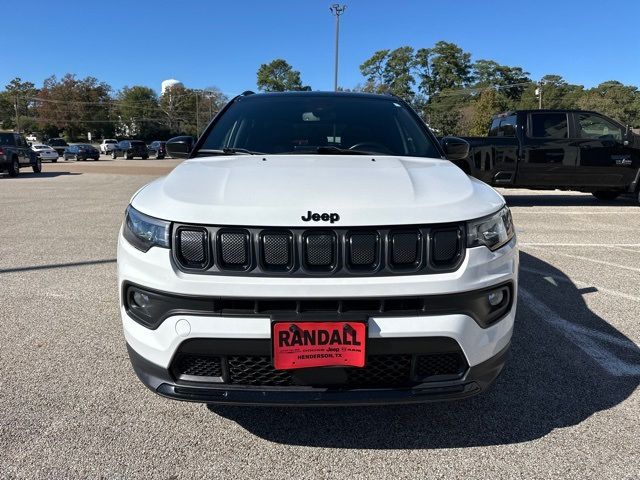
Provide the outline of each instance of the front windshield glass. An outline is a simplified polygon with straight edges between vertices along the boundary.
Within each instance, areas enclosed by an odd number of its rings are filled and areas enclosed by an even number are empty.
[[[199,150],[205,150],[242,149],[260,153],[285,154],[328,153],[327,149],[350,149],[355,151],[386,155],[430,157],[440,157],[438,150],[405,106],[391,98],[358,97],[337,95],[305,95],[244,97],[235,102],[222,116],[209,133]]]

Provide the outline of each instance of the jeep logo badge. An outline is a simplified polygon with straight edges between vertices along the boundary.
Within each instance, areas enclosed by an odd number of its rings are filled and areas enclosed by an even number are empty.
[[[314,213],[308,210],[306,217],[301,215],[301,219],[306,222],[312,221],[316,222],[320,221],[324,221],[324,222],[328,221],[333,224],[335,222],[339,221],[340,217],[338,213]]]

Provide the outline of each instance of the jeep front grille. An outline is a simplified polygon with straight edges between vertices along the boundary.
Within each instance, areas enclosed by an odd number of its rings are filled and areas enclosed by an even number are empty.
[[[282,276],[356,276],[425,274],[452,271],[458,268],[464,257],[464,225],[437,225],[364,228],[339,228],[327,229],[195,226],[191,225],[175,225],[173,239],[173,259],[179,269],[191,273],[235,275]]]

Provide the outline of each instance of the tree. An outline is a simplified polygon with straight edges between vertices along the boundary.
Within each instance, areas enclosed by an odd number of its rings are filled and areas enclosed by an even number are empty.
[[[489,87],[498,86],[501,94],[511,101],[516,102],[520,100],[526,87],[532,82],[528,75],[521,67],[512,67],[501,65],[494,61],[490,60],[478,60],[473,65],[473,75],[475,82],[474,87]]]
[[[438,41],[433,48],[422,48],[417,51],[415,59],[418,70],[419,88],[428,98],[444,90],[459,89],[469,84],[472,78],[471,54],[464,51],[455,44],[443,41]]]
[[[164,120],[162,113],[158,104],[158,97],[154,90],[148,87],[142,86],[137,86],[129,87],[125,86],[117,95],[117,110],[119,118],[119,123],[118,134],[125,136],[133,135],[150,140],[158,136],[158,133]]]
[[[469,135],[474,136],[486,136],[493,116],[505,109],[505,97],[501,97],[494,88],[489,88],[482,91],[473,104],[472,117],[469,130]]]
[[[544,75],[541,80],[541,85],[534,87],[530,87],[533,89],[537,88],[541,89],[542,93],[543,108],[548,109],[573,109],[578,107],[578,101],[584,91],[584,87],[580,85],[575,85],[567,83],[560,75]],[[538,101],[536,96],[535,105],[529,105],[529,108],[538,108]]]
[[[38,91],[32,82],[24,81],[20,78],[16,77],[7,84],[4,91],[0,93],[0,127],[7,129],[16,129],[22,131],[32,131],[35,126],[35,107],[33,98],[37,95]]]
[[[74,74],[67,74],[59,80],[54,76],[50,77],[45,80],[42,88],[38,95],[37,117],[39,128],[51,132],[59,132],[63,129],[66,137],[70,140],[84,138],[83,134],[92,131],[98,136],[111,136],[113,132],[113,124],[110,120],[110,113],[112,105],[112,100],[110,96],[111,87],[104,82],[100,82],[94,77],[88,77],[78,80]]]
[[[626,86],[617,81],[607,81],[594,88],[587,90],[577,102],[579,107],[586,110],[593,110],[611,117],[626,125],[630,125],[634,127],[640,126],[640,93],[636,86]]]
[[[268,92],[290,91],[301,90],[310,90],[310,87],[306,86],[303,87],[300,76],[300,72],[295,70],[283,59],[276,59],[268,63],[260,66],[257,72],[257,85],[260,90]]]
[[[160,98],[159,103],[160,108],[165,118],[165,125],[170,134],[187,134],[195,136],[199,136],[209,122],[227,102],[228,98],[217,88],[213,87],[203,90],[188,89],[181,85],[176,85],[166,90]]]
[[[371,93],[382,93],[386,91],[387,87],[385,77],[385,66],[390,50],[381,50],[375,52],[371,57],[363,62],[359,67],[362,74],[367,80],[362,90]]]

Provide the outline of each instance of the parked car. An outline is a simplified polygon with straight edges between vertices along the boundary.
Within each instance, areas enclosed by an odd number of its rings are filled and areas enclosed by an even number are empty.
[[[100,145],[99,147],[100,153],[105,154],[109,154],[114,148],[118,142],[116,139],[104,139]]]
[[[18,175],[20,168],[31,167],[34,173],[40,173],[42,169],[41,159],[32,151],[23,135],[11,132],[0,132],[0,172],[8,172],[9,176],[14,177]]]
[[[623,193],[639,193],[640,179],[640,137],[624,126],[614,120],[596,112],[573,110],[521,110],[501,114],[493,118],[487,137],[465,137],[470,144],[470,154],[468,158],[455,162],[466,172],[493,186],[541,189],[557,189],[590,192],[597,198],[603,200],[612,200]]]
[[[51,147],[47,145],[41,144],[31,145],[31,150],[34,151],[37,156],[42,160],[46,160],[50,161],[54,163],[58,161],[58,153]]]
[[[147,147],[150,156],[155,156],[156,159],[162,159],[166,157],[166,141],[152,141]]]
[[[137,191],[128,206],[119,238],[117,256],[122,322],[131,362],[140,380],[158,394],[176,399],[213,403],[316,405],[421,402],[468,397],[483,391],[496,379],[505,362],[514,325],[518,282],[518,250],[511,215],[503,197],[488,185],[470,177],[449,161],[467,157],[468,143],[448,137],[442,146],[407,103],[393,96],[338,92],[297,92],[254,94],[246,93],[232,100],[210,124],[195,145],[191,136],[168,140],[167,153],[175,158],[189,158],[170,173]]]
[[[46,144],[50,146],[57,152],[59,156],[63,156],[65,149],[69,146],[65,140],[61,138],[51,138]]]
[[[137,157],[144,159],[148,159],[149,155],[146,144],[142,141],[134,140],[123,140],[118,142],[111,152],[112,158],[115,159],[122,156],[126,159],[131,159]]]
[[[89,159],[92,159],[96,161],[100,159],[100,152],[96,148],[91,145],[87,144],[75,144],[67,147],[64,153],[64,160],[68,160],[73,159],[79,161],[85,161]]]

